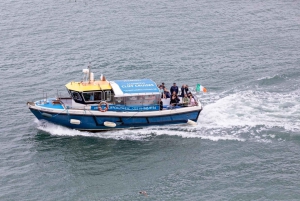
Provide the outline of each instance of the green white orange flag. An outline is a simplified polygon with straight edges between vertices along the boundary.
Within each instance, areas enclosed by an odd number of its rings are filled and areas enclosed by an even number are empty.
[[[207,89],[201,85],[199,84],[197,84],[196,88],[196,92],[201,92],[199,91],[206,92],[207,92]]]

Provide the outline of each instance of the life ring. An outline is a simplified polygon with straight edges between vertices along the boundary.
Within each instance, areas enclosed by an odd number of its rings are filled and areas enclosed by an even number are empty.
[[[102,112],[106,112],[108,110],[109,106],[107,102],[103,101],[99,103],[98,106],[98,110]],[[104,104],[107,106],[104,108],[103,110],[101,106]]]

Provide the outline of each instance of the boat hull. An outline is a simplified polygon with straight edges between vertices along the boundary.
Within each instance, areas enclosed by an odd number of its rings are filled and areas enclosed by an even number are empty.
[[[52,109],[52,110],[36,107],[29,104],[29,108],[36,118],[40,120],[45,120],[52,123],[67,127],[73,129],[85,131],[98,131],[119,129],[138,128],[149,126],[187,123],[188,120],[197,121],[201,111],[202,111],[202,107],[186,108],[170,110],[159,111],[143,112],[105,112],[81,110],[58,110]],[[115,127],[105,126],[105,122],[110,122],[114,123]]]

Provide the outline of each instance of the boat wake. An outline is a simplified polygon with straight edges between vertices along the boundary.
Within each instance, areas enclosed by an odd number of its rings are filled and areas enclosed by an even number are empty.
[[[284,94],[246,90],[227,95],[218,99],[215,98],[216,94],[211,94],[208,96],[203,97],[203,101],[207,103],[204,108],[195,127],[187,124],[175,125],[146,127],[142,129],[109,131],[96,133],[84,132],[71,129],[49,123],[41,122],[37,120],[38,128],[53,135],[64,136],[80,136],[95,137],[107,139],[126,140],[148,140],[158,136],[176,136],[184,138],[200,138],[214,141],[223,140],[249,141],[270,142],[274,140],[285,140],[287,132],[292,133],[299,133],[300,129],[299,115],[300,105],[300,97],[296,94]]]
[[[165,126],[152,126],[141,129],[127,129],[111,131],[106,131],[94,133],[95,132],[80,131],[76,130],[53,124],[49,122],[42,122],[36,119],[35,121],[38,125],[38,129],[46,132],[52,135],[57,136],[73,136],[96,137],[105,139],[128,140],[150,140],[154,137],[161,136],[176,136],[184,138],[197,138],[206,139],[214,141],[223,140],[232,140],[245,141],[245,140],[235,135],[229,134],[223,132],[216,134],[214,134],[208,130],[202,128],[201,125],[194,126],[186,125],[188,124]]]

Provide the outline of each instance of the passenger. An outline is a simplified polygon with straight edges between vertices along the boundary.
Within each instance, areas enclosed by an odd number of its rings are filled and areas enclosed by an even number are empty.
[[[163,110],[163,103],[161,98],[159,103],[160,105],[160,110]]]
[[[170,94],[168,90],[166,88],[164,89],[163,98],[168,99],[166,98],[170,98]]]
[[[175,105],[179,105],[180,100],[178,95],[177,95],[175,91],[173,91],[172,96],[175,96],[177,101],[177,104]],[[172,97],[171,96],[171,98],[172,98]]]
[[[188,95],[189,91],[188,85],[185,85],[185,90]]]
[[[177,95],[178,93],[178,86],[176,86],[176,83],[173,83],[173,85],[170,89],[171,94],[173,94],[173,91],[175,91]]]
[[[170,105],[175,106],[177,106],[180,100],[177,96],[178,95],[172,95],[171,99],[170,100]]]
[[[183,106],[188,106],[188,105],[190,101],[190,100],[187,95],[188,94],[184,94],[184,96],[182,100],[183,104]]]
[[[185,91],[185,85],[182,85],[181,90],[181,92],[180,97],[184,97]]]
[[[90,96],[90,101],[94,101],[94,95],[92,93]]]
[[[181,92],[181,97],[184,97],[185,94],[188,94],[188,88],[186,86],[188,85],[182,85]]]
[[[190,105],[193,106],[197,106],[197,104],[192,94],[190,92],[190,97],[189,95],[190,101]]]
[[[162,85],[160,85],[159,88],[159,90],[161,94],[161,98],[163,98],[163,96],[164,90]]]

